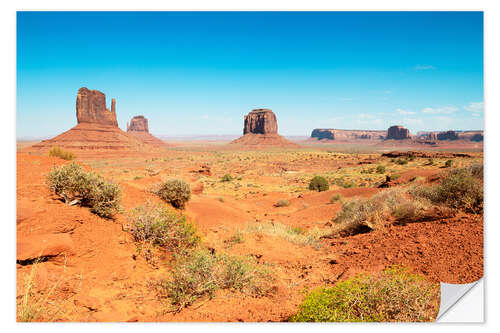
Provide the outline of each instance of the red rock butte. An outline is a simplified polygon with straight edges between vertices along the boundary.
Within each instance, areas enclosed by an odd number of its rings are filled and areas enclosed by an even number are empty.
[[[398,125],[394,125],[396,126],[391,126],[387,131],[387,140],[400,140],[411,139],[410,131],[408,129]]]
[[[156,146],[168,146],[165,142],[154,136],[149,133],[149,128],[148,119],[143,116],[144,115],[140,115],[132,118],[130,122],[131,123],[127,123],[127,133],[132,135],[144,142]]]
[[[243,136],[231,142],[231,144],[257,147],[261,146],[296,147],[298,145],[286,139],[277,133],[278,128],[276,115],[269,109],[254,109],[249,114],[244,116],[244,123]]]
[[[116,114],[116,101],[112,98],[110,111],[106,106],[106,97],[104,93],[96,90],[90,90],[84,87],[78,90],[76,101],[76,107],[77,125],[69,130],[51,139],[42,141],[26,149],[28,151],[45,151],[55,146],[79,153],[84,152],[115,151],[146,151],[154,147],[135,137],[121,130],[118,126]]]

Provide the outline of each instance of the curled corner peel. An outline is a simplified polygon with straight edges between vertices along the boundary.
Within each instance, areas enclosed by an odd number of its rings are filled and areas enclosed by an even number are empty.
[[[481,280],[476,281],[471,283],[465,284],[450,284],[441,282],[440,285],[441,296],[440,299],[440,305],[439,312],[436,318],[436,322],[465,295]]]

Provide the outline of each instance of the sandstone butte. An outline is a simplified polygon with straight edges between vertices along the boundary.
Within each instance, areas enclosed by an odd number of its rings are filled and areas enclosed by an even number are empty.
[[[130,123],[127,123],[127,133],[132,135],[144,142],[151,145],[156,146],[168,146],[165,142],[154,136],[149,133],[148,119],[142,115],[138,115],[131,119]]]
[[[385,139],[387,132],[382,130],[354,130],[334,129],[328,128],[322,129],[318,128],[313,130],[310,137],[319,140],[336,140],[340,141],[363,140],[381,140]]]
[[[298,145],[286,139],[277,133],[278,131],[277,119],[275,114],[269,109],[254,109],[249,114],[244,116],[244,123],[243,136],[231,142],[233,144],[258,147],[261,146],[296,147]]]
[[[437,132],[438,131],[430,132],[421,132],[417,133],[417,137],[421,140],[432,141],[454,141],[459,140],[476,142],[480,142],[484,141],[484,135],[483,131],[458,131],[451,130],[447,131]]]
[[[106,97],[104,93],[96,90],[90,90],[85,87],[83,87],[78,90],[76,101],[76,109],[77,125],[69,130],[51,139],[42,141],[26,149],[26,151],[44,151],[49,150],[52,146],[57,146],[70,151],[74,151],[79,154],[84,153],[104,151],[130,151],[135,152],[149,150],[155,147],[121,130],[118,126],[116,114],[116,101],[112,98],[110,111],[106,106]]]
[[[393,139],[394,140],[400,140],[411,139],[410,131],[406,128],[402,127],[404,126],[394,125],[396,126],[391,126],[387,131],[387,135],[386,139],[389,140]]]

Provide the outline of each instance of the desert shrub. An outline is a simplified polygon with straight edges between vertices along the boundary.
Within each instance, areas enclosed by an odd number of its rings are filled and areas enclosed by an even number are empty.
[[[186,217],[178,215],[175,211],[169,210],[165,205],[159,204],[153,204],[149,202],[144,206],[140,206],[134,209],[128,216],[129,223],[127,230],[133,235],[135,242],[149,243],[155,246],[163,247],[170,251],[177,252],[184,252],[189,249],[194,247],[198,244],[200,239],[197,235],[194,225],[186,221]]]
[[[415,156],[411,155],[413,156],[411,156],[407,159],[410,161],[414,161],[415,160]]]
[[[329,189],[329,185],[327,179],[321,176],[316,176],[312,178],[309,184],[309,190],[318,191],[318,192],[325,191]]]
[[[368,199],[355,198],[342,204],[342,209],[333,220],[334,224],[334,234],[345,236],[360,233],[368,232],[381,226],[388,220],[390,216],[394,216],[399,220],[409,221],[419,218],[428,207],[422,202],[413,200],[407,196],[406,189],[398,188],[392,188],[380,192]]]
[[[213,254],[206,250],[197,250],[192,252],[189,256],[178,256],[172,272],[172,276],[170,280],[165,280],[160,283],[160,288],[178,309],[188,306],[201,297],[207,296],[211,298],[217,289],[229,289],[244,292],[256,296],[264,295],[270,291],[269,282],[273,280],[269,272],[261,268],[250,258],[240,258],[232,256]]]
[[[447,160],[445,163],[445,167],[448,168],[452,166],[453,161],[451,160]]]
[[[330,199],[330,203],[332,203],[332,204],[336,202],[341,200],[342,198],[342,196],[341,195],[337,193],[338,194],[333,195]]]
[[[62,148],[55,146],[49,150],[49,156],[58,157],[65,160],[72,160],[76,157],[75,156],[72,152],[63,150]]]
[[[176,179],[170,179],[159,185],[158,189],[156,191],[157,195],[165,201],[173,206],[177,208],[184,208],[186,203],[190,199],[191,195],[191,191],[190,187],[188,183],[182,180]]]
[[[381,165],[378,165],[376,169],[376,172],[379,174],[383,174],[387,171],[386,170],[385,166]]]
[[[302,228],[298,227],[290,227],[280,223],[273,222],[271,223],[257,223],[247,226],[246,232],[264,234],[274,237],[280,237],[290,242],[300,246],[309,245],[317,248],[321,247],[320,238],[332,232],[329,230],[323,230],[314,228],[308,232]]]
[[[353,182],[352,181],[348,182],[344,182],[342,186],[345,188],[352,188],[356,186],[357,185]]]
[[[395,161],[397,163],[395,164],[404,165],[408,164],[408,160],[406,159],[400,158]]]
[[[363,274],[338,283],[333,287],[319,288],[308,294],[298,309],[298,313],[291,317],[289,321],[298,322],[423,322],[435,320],[439,309],[439,298],[440,293],[439,284],[430,282],[420,275],[414,274],[404,268],[395,266],[385,270],[379,274],[375,275]]]
[[[411,194],[417,198],[425,198],[436,204],[443,204],[454,209],[460,209],[472,213],[482,213],[484,197],[483,188],[483,165],[473,165],[468,167],[455,169],[448,172],[442,180],[440,184],[432,186],[419,186],[412,189]]]
[[[390,180],[396,180],[400,178],[401,176],[401,174],[393,174],[391,175],[390,176]]]
[[[282,199],[278,201],[275,205],[277,207],[285,207],[290,206],[290,202],[289,201],[285,199]]]
[[[107,181],[101,176],[92,172],[85,172],[79,164],[73,163],[58,167],[54,167],[47,177],[47,184],[52,192],[62,197],[66,203],[72,205],[77,203],[89,207],[92,212],[103,217],[109,217],[120,209],[121,191],[118,185]]]
[[[229,182],[235,179],[229,174],[225,174],[221,179],[222,182]]]
[[[434,160],[431,158],[429,158],[426,164],[427,165],[431,166],[435,164]]]

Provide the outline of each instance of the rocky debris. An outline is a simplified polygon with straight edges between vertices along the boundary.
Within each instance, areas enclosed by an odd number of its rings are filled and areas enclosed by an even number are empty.
[[[141,132],[145,132],[149,133],[148,120],[148,119],[141,115],[137,116],[136,116],[131,119],[130,123],[131,124],[127,123],[127,132],[136,131]]]
[[[248,133],[257,134],[277,134],[278,129],[276,115],[269,109],[253,109],[249,114],[244,116],[244,129],[243,134],[250,134]]]
[[[86,307],[89,311],[96,311],[100,308],[102,307],[102,303],[98,298],[86,295],[80,295],[82,294],[75,296],[74,301],[73,301],[76,306]]]
[[[466,157],[468,158],[473,157],[469,154],[463,153],[452,153],[436,152],[414,151],[395,151],[391,152],[383,153],[382,157],[396,158],[403,157],[408,157],[431,158],[445,158]]]
[[[457,132],[452,130],[444,132],[442,132],[438,133],[437,136],[438,140],[458,140],[459,138],[459,136]]]
[[[391,126],[387,131],[387,139],[402,140],[411,138],[409,130],[401,126],[397,125],[395,126]]]
[[[83,123],[93,123],[102,125],[118,127],[116,112],[116,103],[115,99],[112,99],[111,106],[111,111],[106,108],[106,98],[104,93],[96,90],[90,90],[85,87],[83,87],[78,90],[76,101],[76,111],[78,124]]]
[[[385,139],[387,132],[378,130],[354,130],[332,129],[322,129],[318,128],[313,130],[311,134],[311,138],[315,138],[319,140],[376,140],[381,140]]]
[[[192,173],[198,173],[202,175],[208,176],[212,176],[211,169],[208,165],[201,165],[199,168],[195,168],[190,170],[189,172]]]
[[[73,242],[71,238],[68,234],[47,234],[43,235],[26,235],[18,239],[16,260],[18,263],[29,262],[39,259],[42,260],[51,257],[55,257],[62,254],[72,254],[73,246]]]

